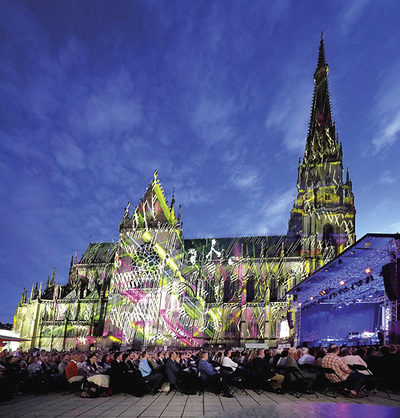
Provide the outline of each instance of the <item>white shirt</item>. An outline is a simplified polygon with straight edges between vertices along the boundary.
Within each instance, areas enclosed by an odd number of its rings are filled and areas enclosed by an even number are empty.
[[[224,357],[222,362],[222,366],[224,367],[228,367],[234,370],[235,371],[238,366],[238,364],[232,360],[231,359],[230,357]]]

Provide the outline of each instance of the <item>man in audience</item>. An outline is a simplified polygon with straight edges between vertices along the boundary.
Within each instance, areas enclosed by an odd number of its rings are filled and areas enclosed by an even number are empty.
[[[257,349],[257,357],[255,357],[251,364],[255,368],[260,372],[262,377],[264,381],[269,380],[271,381],[273,390],[278,393],[282,393],[282,383],[284,379],[284,376],[273,372],[270,363],[265,360],[265,349]]]
[[[226,397],[231,398],[233,397],[229,392],[227,381],[227,374],[224,370],[220,372],[213,367],[208,361],[208,353],[204,351],[199,354],[199,362],[198,369],[202,378],[207,381],[212,385],[218,384],[220,381],[222,385],[223,396]]]
[[[301,356],[298,361],[298,364],[301,365],[308,364],[313,365],[315,360],[314,356],[313,356],[309,354],[309,350],[307,347],[303,347],[301,350],[302,355]]]
[[[145,350],[142,354],[142,359],[139,364],[139,371],[141,372],[142,376],[146,382],[150,384],[153,393],[157,392],[160,388],[163,377],[162,373],[156,371],[152,371],[152,370],[149,364],[149,355]]]
[[[65,354],[62,356],[62,360],[59,364],[58,367],[58,371],[60,376],[64,376],[65,374],[65,370],[70,360],[70,358],[69,354]]]
[[[364,375],[357,373],[353,372],[347,365],[343,358],[338,356],[340,351],[339,347],[336,345],[332,345],[328,350],[328,354],[323,358],[321,363],[323,368],[329,368],[334,370],[336,374],[326,373],[325,375],[330,382],[334,383],[345,382],[344,384],[346,389],[350,390],[349,396],[357,398],[363,397],[358,393],[364,385],[366,378]]]
[[[176,384],[177,381],[180,380],[182,370],[178,361],[179,359],[178,355],[176,351],[172,351],[166,363],[166,373],[169,381],[171,385]]]
[[[65,369],[65,374],[67,379],[70,383],[83,381],[86,378],[81,374],[79,373],[78,368],[78,363],[80,356],[75,353],[71,355],[71,360],[68,364]]]

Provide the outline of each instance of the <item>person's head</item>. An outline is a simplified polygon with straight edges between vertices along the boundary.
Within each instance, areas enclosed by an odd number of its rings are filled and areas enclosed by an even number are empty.
[[[200,351],[199,358],[200,360],[204,360],[207,361],[208,359],[208,352],[204,351],[202,351],[201,353]]]
[[[288,353],[288,357],[297,358],[297,349],[295,347],[291,347],[290,349],[289,347]]]
[[[333,354],[334,354],[338,355],[340,351],[340,349],[338,345],[331,345],[328,350],[328,353]]]
[[[173,351],[170,353],[170,359],[175,361],[178,357],[177,352]]]
[[[97,362],[97,358],[95,354],[91,354],[88,358],[89,363],[92,364],[96,364]]]
[[[123,353],[121,352],[115,352],[114,357],[114,359],[118,361],[122,361],[122,359]]]
[[[259,350],[258,348],[256,352],[257,356],[258,357],[265,357],[265,350],[262,348],[259,348]]]
[[[382,355],[385,356],[390,354],[390,351],[388,346],[381,346],[379,350]]]
[[[230,350],[225,350],[224,353],[224,357],[231,357],[232,353],[232,351]]]
[[[130,358],[130,354],[126,352],[124,353],[123,353],[122,357],[122,361],[127,362]]]
[[[364,358],[366,354],[366,349],[363,347],[359,347],[356,352],[358,356],[359,355],[362,358]]]
[[[73,361],[77,362],[79,361],[79,354],[75,353],[74,352],[71,356],[71,360],[75,360]]]
[[[301,351],[301,354],[304,355],[308,355],[309,353],[309,349],[307,347],[303,347]]]
[[[341,355],[342,357],[351,355],[351,352],[349,348],[345,347],[341,349]]]
[[[388,347],[391,354],[393,354],[397,353],[397,346],[394,344],[390,344]]]

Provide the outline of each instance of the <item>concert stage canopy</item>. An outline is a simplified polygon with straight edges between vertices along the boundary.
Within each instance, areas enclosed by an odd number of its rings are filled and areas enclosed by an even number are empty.
[[[367,234],[359,240],[290,291],[289,294],[293,295],[303,310],[316,305],[323,304],[382,303],[389,292],[394,293],[397,300],[398,286],[398,260],[400,256],[400,234]],[[387,286],[391,286],[395,290],[390,291]],[[385,280],[383,271],[387,272]]]

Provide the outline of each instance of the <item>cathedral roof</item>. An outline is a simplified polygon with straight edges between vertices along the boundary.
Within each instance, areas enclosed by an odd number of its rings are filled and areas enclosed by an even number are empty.
[[[186,251],[193,247],[197,252],[206,256],[209,255],[211,259],[219,259],[222,257],[226,259],[232,257],[257,258],[275,258],[284,255],[288,257],[296,257],[300,256],[300,237],[295,235],[285,235],[281,236],[263,236],[245,237],[217,238],[185,239],[184,244]]]
[[[170,207],[165,197],[164,191],[158,178],[158,173],[156,169],[152,182],[149,185],[143,197],[138,204],[131,218],[129,216],[129,204],[125,211],[124,218],[119,228],[128,228],[133,226],[135,228],[157,228],[169,226],[172,227],[176,227],[179,223],[175,216],[174,204],[175,202],[173,197]]]
[[[101,264],[113,262],[115,255],[115,253],[118,247],[119,243],[91,243],[87,249],[78,264],[86,264],[93,263],[97,264],[97,263]]]

